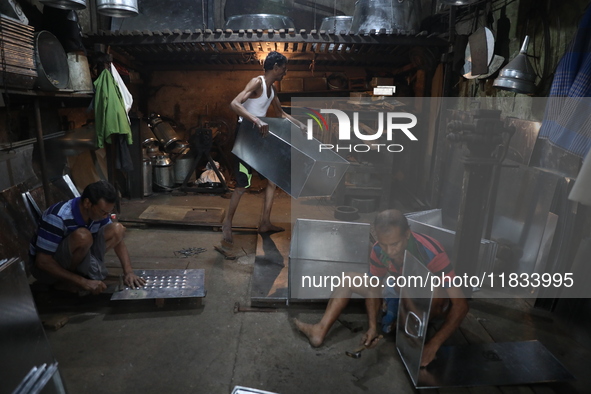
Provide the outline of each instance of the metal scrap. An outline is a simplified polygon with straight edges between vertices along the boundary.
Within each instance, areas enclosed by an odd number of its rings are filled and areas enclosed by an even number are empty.
[[[175,256],[178,257],[187,258],[207,251],[208,250],[206,248],[194,247],[191,248],[187,248],[179,250],[174,252]]]

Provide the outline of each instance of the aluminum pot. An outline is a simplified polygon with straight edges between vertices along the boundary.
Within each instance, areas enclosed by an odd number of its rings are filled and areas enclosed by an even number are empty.
[[[236,15],[228,18],[225,24],[225,29],[238,30],[245,30],[249,29],[274,30],[295,28],[293,20],[287,16],[271,14],[246,14],[244,15]]]
[[[50,91],[67,88],[69,81],[69,69],[67,56],[59,40],[51,33],[47,31],[41,31],[35,34],[35,57],[38,75],[37,85],[43,90],[48,90]]]
[[[172,162],[167,154],[161,154],[152,159],[153,177],[153,184],[162,188],[172,188],[174,185],[174,171]]]
[[[320,26],[320,30],[331,31],[338,33],[342,31],[349,32],[352,26],[353,16],[332,16],[324,18]]]
[[[351,29],[352,33],[357,33],[361,31],[368,33],[372,30],[378,31],[384,28],[388,33],[397,34],[415,34],[419,32],[420,26],[421,13],[420,0],[358,0],[355,4],[355,9]]]
[[[54,8],[74,10],[81,10],[86,8],[86,0],[40,0],[41,3],[45,5],[50,6]]]
[[[96,0],[97,12],[110,17],[121,18],[129,17],[138,15],[138,4],[137,0]]]

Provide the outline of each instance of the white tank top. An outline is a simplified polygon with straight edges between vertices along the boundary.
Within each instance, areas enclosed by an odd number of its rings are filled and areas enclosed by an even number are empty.
[[[271,87],[271,92],[269,97],[267,97],[267,87],[264,76],[262,75],[258,77],[260,77],[262,81],[262,94],[257,98],[250,98],[246,100],[243,104],[244,108],[250,113],[258,117],[262,117],[266,116],[267,111],[274,97],[274,91]],[[239,121],[242,122],[242,117],[239,117]]]

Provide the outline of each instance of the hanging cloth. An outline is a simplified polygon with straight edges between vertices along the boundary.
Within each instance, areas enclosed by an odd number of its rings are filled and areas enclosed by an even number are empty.
[[[591,98],[586,98],[591,96],[591,7],[588,7],[580,23],[575,36],[569,48],[560,61],[556,70],[539,135],[540,138],[547,139],[553,144],[573,154],[583,158],[591,148]]]
[[[120,91],[123,100],[124,106],[127,116],[128,122],[131,123],[128,115],[130,110],[133,103],[133,97],[127,88],[125,84],[113,63],[111,63],[111,72],[116,83]]]
[[[105,142],[111,143],[111,134],[123,134],[126,138],[127,144],[132,144],[132,136],[122,96],[113,76],[109,70],[104,69],[94,83],[95,91],[94,105],[97,140],[97,147],[102,148]]]

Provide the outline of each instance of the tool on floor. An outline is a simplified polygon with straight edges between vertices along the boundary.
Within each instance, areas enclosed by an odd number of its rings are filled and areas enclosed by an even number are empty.
[[[176,257],[181,257],[185,258],[202,253],[207,251],[207,249],[199,247],[193,247],[189,248],[185,248],[178,251],[175,251],[174,253]]]
[[[346,351],[345,354],[350,357],[353,358],[357,359],[361,357],[361,352],[366,349],[368,349],[369,348],[365,345],[363,345],[351,352],[350,351]],[[383,335],[380,335],[371,342],[378,341],[383,338]]]
[[[239,302],[235,302],[234,307],[234,313],[243,312],[276,312],[277,310],[278,309],[270,308],[266,308],[246,307],[242,307]]]
[[[362,330],[364,328],[360,325],[357,325],[351,322],[346,321],[339,318],[337,321],[346,328],[350,330],[351,332],[356,333]]]

